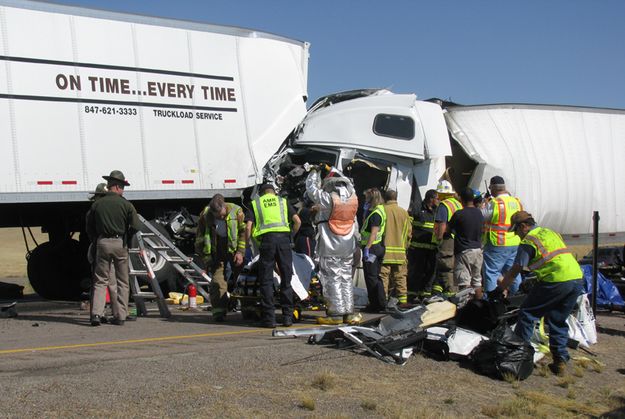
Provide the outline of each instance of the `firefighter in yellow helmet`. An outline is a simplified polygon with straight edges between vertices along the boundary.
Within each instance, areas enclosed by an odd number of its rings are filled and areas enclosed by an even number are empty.
[[[436,211],[433,238],[438,247],[436,270],[436,282],[432,289],[432,293],[440,293],[455,290],[453,277],[454,259],[454,241],[453,236],[447,227],[454,213],[463,208],[462,204],[458,200],[450,182],[443,180],[437,185],[437,194],[440,201]]]

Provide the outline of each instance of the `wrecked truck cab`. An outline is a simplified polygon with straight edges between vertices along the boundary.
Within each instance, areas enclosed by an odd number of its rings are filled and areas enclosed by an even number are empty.
[[[428,188],[435,184],[445,171],[445,157],[451,155],[451,148],[442,110],[439,104],[416,100],[415,94],[396,94],[384,89],[365,89],[338,93],[321,98],[314,103],[283,149],[275,155],[266,168],[266,177],[274,180],[284,193],[293,198],[304,196],[306,174],[301,167],[305,163],[324,163],[337,168],[353,179],[357,193],[361,196],[364,190],[370,187],[397,190],[399,204],[407,209],[414,200],[417,205]]]

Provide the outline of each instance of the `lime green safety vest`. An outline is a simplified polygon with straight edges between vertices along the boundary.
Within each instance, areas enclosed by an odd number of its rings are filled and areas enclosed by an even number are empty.
[[[238,205],[230,203],[226,203],[227,216],[225,222],[226,222],[228,238],[228,250],[230,253],[234,253],[238,251],[243,252],[245,251],[245,241],[238,241],[238,235],[239,223],[237,217],[237,213],[242,210]],[[204,255],[210,255],[212,250],[212,243],[210,233],[210,226],[208,226],[208,219],[209,209],[207,206],[204,211],[207,225],[204,237]]]
[[[255,219],[255,223],[254,230],[252,234],[254,238],[270,232],[290,232],[288,220],[288,208],[286,199],[272,194],[267,194],[256,198],[252,203]]]
[[[453,197],[451,197],[441,201],[439,205],[444,205],[447,209],[447,224],[452,219],[453,214],[459,210],[463,209],[463,206],[460,201]],[[439,243],[435,236],[433,231],[432,238],[432,243]],[[453,233],[450,237],[454,237]]]
[[[383,205],[381,204],[375,207],[367,217],[365,221],[361,230],[361,245],[366,246],[368,242],[371,232],[366,230],[368,226],[369,220],[372,215],[376,213],[380,215],[382,221],[380,227],[372,244],[376,244],[381,242],[383,238],[385,230],[386,222],[386,213]]]
[[[493,197],[493,211],[491,219],[484,224],[484,240],[494,246],[518,246],[520,242],[520,238],[513,232],[508,231],[511,225],[511,218],[513,214],[523,209],[521,203],[517,198],[510,196]]]
[[[528,232],[528,233],[520,243],[532,246],[535,250],[535,256],[530,262],[529,269],[536,273],[539,281],[552,283],[555,282],[563,282],[571,280],[581,279],[583,275],[578,263],[566,246],[559,234],[549,229],[540,227],[536,227]]]

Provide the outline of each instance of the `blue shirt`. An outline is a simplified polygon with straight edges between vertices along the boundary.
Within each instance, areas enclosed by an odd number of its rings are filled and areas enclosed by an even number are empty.
[[[435,218],[435,222],[442,222],[447,223],[448,221],[448,211],[446,206],[444,205],[438,205],[436,212]]]

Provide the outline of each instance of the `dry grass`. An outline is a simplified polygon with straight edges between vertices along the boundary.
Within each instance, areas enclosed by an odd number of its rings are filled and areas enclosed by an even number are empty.
[[[534,417],[546,417],[541,415],[535,405],[525,398],[515,397],[494,406],[487,406],[482,408],[482,413],[486,416],[494,418],[505,417],[519,417],[523,416]]]
[[[26,276],[26,248],[23,239],[21,228],[0,228],[0,242],[2,249],[0,253],[0,278],[7,278],[11,277],[22,278]],[[39,228],[31,228],[32,231],[38,243],[40,244],[47,241],[47,234],[41,233]],[[29,236],[29,245],[31,250],[35,247]]]
[[[550,375],[550,371],[548,365],[546,364],[539,364],[534,370],[536,374],[542,377],[547,377]]]
[[[361,406],[364,410],[371,411],[375,411],[377,408],[377,404],[375,401],[371,400],[365,400],[361,402]]]
[[[538,418],[561,417],[565,417],[575,415],[600,416],[604,411],[607,400],[611,400],[610,408],[615,409],[621,407],[622,399],[617,397],[612,394],[604,399],[601,407],[594,404],[599,401],[594,399],[592,403],[577,401],[577,394],[571,389],[569,389],[565,398],[555,394],[550,394],[546,392],[532,391],[523,391],[518,393],[512,398],[505,400],[497,405],[482,407],[482,413],[486,416],[495,418],[502,417],[534,417]]]
[[[312,387],[317,388],[324,391],[328,391],[336,386],[337,377],[335,373],[327,370],[324,370],[313,378],[312,383],[311,382]]]
[[[576,377],[581,378],[584,376],[585,368],[582,367],[577,365],[574,365],[572,369],[572,375]]]
[[[568,400],[553,394],[549,394],[545,392],[531,391],[526,391],[519,394],[522,398],[534,403],[536,405],[547,405],[569,413],[593,416],[598,416],[602,413],[601,408],[592,405],[588,403],[583,403],[572,400]]]
[[[568,374],[558,378],[556,382],[556,385],[563,388],[569,388],[569,386],[574,385],[576,381],[575,377],[573,377],[573,376]]]
[[[309,396],[302,396],[300,402],[300,407],[307,410],[312,411],[314,411],[316,406],[315,405],[315,401]]]

